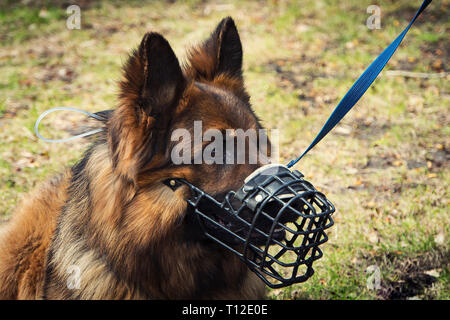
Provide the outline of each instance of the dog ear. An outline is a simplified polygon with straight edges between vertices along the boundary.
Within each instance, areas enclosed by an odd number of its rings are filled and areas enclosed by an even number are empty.
[[[144,36],[139,48],[139,55],[142,61],[144,76],[139,103],[140,107],[144,108],[150,114],[156,116],[177,103],[184,86],[184,80],[178,60],[166,39],[157,33],[149,33]]]
[[[147,33],[144,37],[137,51],[134,51],[124,66],[124,79],[120,84],[120,100],[126,100],[126,104],[135,103],[149,115],[156,115],[160,114],[176,104],[184,88],[185,82],[178,60],[166,39],[158,33]]]
[[[175,108],[179,103],[186,84],[179,62],[166,39],[157,33],[146,33],[138,49],[133,52],[124,66],[123,79],[120,83],[119,105],[108,122],[108,137],[114,169],[120,174],[126,177],[130,180],[135,181],[138,172],[161,151],[164,136]]]
[[[212,80],[217,76],[224,73],[235,78],[242,79],[242,62],[243,58],[242,47],[239,34],[232,18],[228,17],[221,21],[208,39],[201,45],[192,49],[189,53],[189,66],[186,72],[196,79],[201,79]]]

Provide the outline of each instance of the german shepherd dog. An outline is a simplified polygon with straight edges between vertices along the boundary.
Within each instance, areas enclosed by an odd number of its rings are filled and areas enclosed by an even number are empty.
[[[190,189],[184,185],[174,190],[162,182],[171,178],[181,178],[218,197],[241,187],[245,178],[262,164],[189,164],[175,165],[171,160],[171,152],[175,144],[170,138],[175,129],[184,128],[192,132],[195,121],[202,121],[204,129],[261,129],[261,125],[251,108],[248,95],[244,87],[242,72],[242,48],[240,38],[234,22],[229,17],[222,20],[208,39],[188,52],[186,63],[181,66],[171,47],[164,37],[157,33],[147,33],[138,48],[132,52],[124,66],[116,109],[100,113],[104,120],[98,123],[104,128],[79,162],[62,174],[37,188],[22,204],[0,233],[0,298],[5,299],[258,299],[264,297],[264,283],[232,253],[203,238],[199,229],[189,218],[189,209],[186,201],[190,196]],[[72,282],[74,275],[79,275],[79,281]]]

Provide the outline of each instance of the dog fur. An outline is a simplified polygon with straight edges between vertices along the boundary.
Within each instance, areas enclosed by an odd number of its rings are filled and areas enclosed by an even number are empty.
[[[223,130],[228,128],[257,129],[262,128],[250,105],[242,74],[242,48],[238,32],[232,18],[226,18],[220,22],[215,30],[205,42],[189,51],[187,63],[181,67],[167,40],[157,33],[146,33],[137,50],[133,51],[125,65],[116,109],[102,114],[105,120],[100,123],[104,128],[79,163],[57,177],[39,186],[21,205],[0,233],[0,299],[258,299],[264,297],[264,283],[231,253],[213,243],[201,239],[186,218],[189,189],[184,185],[174,191],[162,182],[170,178],[184,178],[211,194],[218,195],[241,186],[245,177],[261,165],[246,164],[226,165],[174,165],[169,158],[175,143],[170,140],[170,133],[177,128],[193,129],[193,121],[201,119],[205,130],[212,128]],[[80,280],[78,289],[69,285],[73,275],[69,270],[74,266],[79,270]]]

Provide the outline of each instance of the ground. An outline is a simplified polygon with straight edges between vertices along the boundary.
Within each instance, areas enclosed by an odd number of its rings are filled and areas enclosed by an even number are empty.
[[[97,111],[114,108],[120,69],[130,49],[136,47],[145,32],[152,30],[162,33],[171,43],[180,58],[186,48],[207,36],[222,18],[229,15],[235,19],[243,42],[245,79],[254,108],[266,127],[279,129],[280,138],[280,162],[286,163],[303,151],[312,140],[340,99],[374,58],[406,27],[422,1],[376,1],[381,10],[381,28],[372,30],[366,26],[367,8],[373,0],[243,1],[210,2],[206,1],[71,1],[81,6],[81,30],[67,30],[66,1],[22,1],[2,0],[0,7],[0,219],[7,220],[20,200],[38,183],[76,162],[87,145],[87,140],[58,144],[46,143],[35,138],[33,127],[39,114],[54,106],[75,106],[84,110]],[[448,68],[449,0],[435,0],[417,21],[388,65],[358,104],[332,132],[295,167],[333,202],[337,209],[329,241],[323,247],[324,257],[315,264],[315,275],[305,283],[269,292],[269,297],[275,299],[449,299],[449,202],[450,118],[449,105],[450,89]],[[48,117],[40,127],[45,136],[64,136],[86,127],[86,121],[76,115],[61,113]],[[411,75],[398,74],[397,70],[415,72]]]

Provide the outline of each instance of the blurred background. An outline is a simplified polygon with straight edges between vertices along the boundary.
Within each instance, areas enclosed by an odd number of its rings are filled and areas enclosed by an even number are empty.
[[[137,46],[145,32],[152,30],[164,34],[182,61],[186,49],[207,37],[224,16],[233,16],[239,30],[244,51],[244,76],[253,106],[265,127],[279,130],[281,163],[286,163],[299,154],[308,146],[341,98],[364,70],[407,25],[421,4],[422,0],[386,1],[365,0],[251,1],[90,1],[0,0],[0,221],[7,221],[21,198],[39,182],[74,164],[88,145],[88,141],[80,140],[59,144],[46,143],[35,138],[34,123],[40,113],[55,106],[74,106],[91,112],[114,108],[121,67],[131,49]],[[374,84],[350,113],[320,144],[295,166],[336,205],[337,211],[329,242],[323,246],[324,258],[316,262],[315,275],[305,283],[269,292],[269,297],[275,299],[449,299],[449,231],[450,91],[448,65],[449,49],[449,0],[434,0],[414,25],[393,57]],[[59,113],[48,117],[41,126],[41,133],[48,138],[68,136],[86,124],[86,119],[75,114]]]

